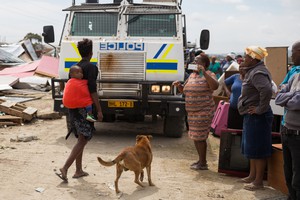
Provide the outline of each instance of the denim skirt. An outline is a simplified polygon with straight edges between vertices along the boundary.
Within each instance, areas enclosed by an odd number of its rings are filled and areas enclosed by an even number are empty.
[[[243,130],[241,148],[242,153],[246,158],[251,159],[261,159],[266,158],[271,156],[272,150],[272,129],[273,113],[270,107],[268,111],[260,115],[254,114],[252,115],[248,114],[244,115],[243,126]]]

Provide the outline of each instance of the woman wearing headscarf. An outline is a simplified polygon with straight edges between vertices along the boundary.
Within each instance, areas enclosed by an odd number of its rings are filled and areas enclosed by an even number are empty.
[[[240,69],[243,73],[243,79],[241,96],[239,97],[238,106],[239,113],[244,116],[243,124],[242,145],[241,143],[242,154],[250,160],[250,171],[249,175],[240,181],[248,184],[243,187],[247,190],[252,190],[263,189],[263,179],[267,163],[267,158],[271,156],[272,148],[271,134],[273,115],[270,105],[270,101],[272,96],[272,80],[271,75],[267,68],[264,64],[263,60],[268,54],[266,49],[256,46],[249,46],[245,50],[244,62],[240,64]]]

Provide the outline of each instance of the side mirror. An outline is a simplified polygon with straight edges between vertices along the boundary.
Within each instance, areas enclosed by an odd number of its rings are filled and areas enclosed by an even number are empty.
[[[201,31],[200,38],[200,48],[203,50],[207,50],[209,46],[210,35],[209,30],[205,29]]]
[[[50,26],[45,26],[43,27],[43,31],[42,35],[44,38],[44,42],[47,43],[53,43],[55,41],[54,36],[54,29],[52,25],[48,25]]]

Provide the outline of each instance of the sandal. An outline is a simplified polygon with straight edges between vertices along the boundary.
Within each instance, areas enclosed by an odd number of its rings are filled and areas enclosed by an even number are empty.
[[[246,179],[247,178],[243,178],[236,181],[239,183],[249,183],[247,184],[252,183],[252,180]]]
[[[245,185],[244,188],[245,190],[254,191],[259,190],[263,190],[264,188],[264,186],[262,185],[256,185],[252,183]]]
[[[61,169],[59,169],[60,173],[55,172],[57,173],[55,173],[59,178],[63,180],[63,182],[68,183],[68,179],[66,173],[63,173],[65,172]]]
[[[67,179],[64,175],[63,177],[63,174],[59,173],[55,173],[59,178],[63,180],[63,182],[68,183],[68,177]]]
[[[191,167],[195,165],[198,165],[199,163],[199,161],[195,162],[190,165]]]
[[[86,172],[82,172],[81,174],[77,175],[76,176],[75,174],[71,177],[75,179],[87,176],[88,176],[90,175]]]
[[[191,169],[196,170],[208,170],[208,165],[207,164],[203,165],[199,164],[195,164],[197,165],[193,165],[189,168]]]

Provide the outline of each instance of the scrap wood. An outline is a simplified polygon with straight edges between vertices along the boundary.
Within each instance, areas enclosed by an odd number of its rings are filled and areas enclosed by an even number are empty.
[[[19,82],[19,78],[7,75],[1,75],[0,84],[0,85],[4,85],[2,84],[12,86]]]
[[[0,71],[0,75],[2,76],[3,75],[9,75],[11,76],[16,75],[20,73],[29,72],[34,72],[37,68],[39,64],[40,60],[36,61],[35,61],[28,63],[27,63],[17,66],[10,68],[4,68],[4,69]]]
[[[6,96],[0,97],[0,99],[2,99],[8,101],[10,101],[18,103],[22,103],[27,102],[32,100],[36,100],[42,98],[42,96],[31,96],[15,95],[8,95],[10,96]]]
[[[2,115],[4,116],[0,116],[0,125],[21,125],[22,123],[22,119],[23,118],[9,115]]]
[[[23,135],[19,135],[14,138],[12,138],[11,137],[10,142],[29,142],[35,140],[39,140],[39,139],[38,137],[34,135],[30,135],[22,134]]]
[[[12,115],[20,117],[25,120],[29,121],[34,117],[36,116],[37,110],[36,108],[28,107],[19,103],[18,103],[7,101],[0,99],[0,111],[10,115]]]
[[[58,71],[59,63],[59,59],[54,57],[48,56],[43,55],[38,66],[35,71],[36,74],[38,74],[49,77],[53,78],[54,77],[58,77]]]
[[[5,96],[9,96],[22,97],[22,96],[28,98],[41,98],[47,94],[47,93],[31,89],[13,89],[15,90],[11,90],[1,91],[1,94],[2,92]]]
[[[0,121],[0,125],[2,126],[7,125],[17,125],[19,124],[9,121]]]

